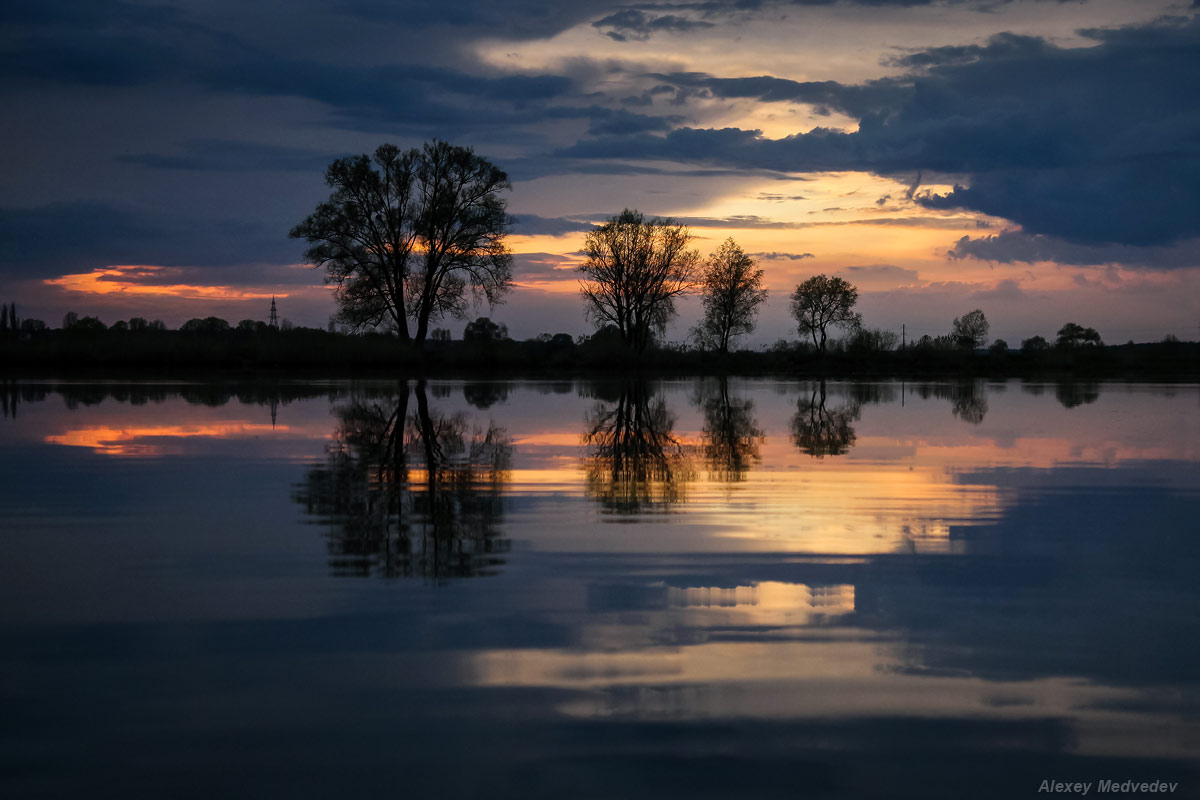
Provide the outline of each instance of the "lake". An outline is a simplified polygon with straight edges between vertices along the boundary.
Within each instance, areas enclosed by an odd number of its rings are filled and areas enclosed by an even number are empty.
[[[1045,782],[1161,781],[1179,796],[1200,797],[1200,390],[1196,385],[955,381],[861,383],[704,379],[641,382],[277,381],[251,383],[124,383],[6,382],[0,385],[0,789],[6,797],[328,797],[1038,797]]]

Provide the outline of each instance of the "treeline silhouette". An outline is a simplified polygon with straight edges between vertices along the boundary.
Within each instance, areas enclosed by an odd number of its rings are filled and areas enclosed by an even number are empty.
[[[340,374],[396,369],[428,374],[547,375],[613,371],[687,374],[934,375],[940,374],[1027,375],[1062,373],[1105,375],[1193,376],[1200,373],[1200,344],[1169,339],[1161,342],[1117,345],[1052,345],[1035,336],[1020,349],[997,347],[973,349],[958,346],[948,337],[926,337],[900,348],[888,332],[865,329],[829,343],[824,354],[808,342],[781,339],[767,348],[720,353],[681,345],[653,344],[637,357],[631,354],[617,330],[608,326],[585,338],[558,332],[518,342],[504,335],[504,327],[483,318],[471,324],[472,337],[455,340],[443,328],[419,346],[382,334],[347,334],[297,326],[277,328],[258,323],[231,326],[213,317],[174,331],[148,323],[142,327],[92,324],[86,316],[63,330],[24,326],[0,337],[0,369],[22,372],[125,368],[144,368],[161,373],[176,369],[315,369]]]

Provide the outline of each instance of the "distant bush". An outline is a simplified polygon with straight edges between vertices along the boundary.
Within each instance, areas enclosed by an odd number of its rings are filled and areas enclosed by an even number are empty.
[[[1094,328],[1081,326],[1073,322],[1068,322],[1057,332],[1057,347],[1068,349],[1085,345],[1094,346],[1099,346],[1103,344],[1100,335]]]
[[[845,339],[845,349],[848,353],[857,354],[875,354],[893,351],[899,341],[899,335],[892,331],[860,327]]]
[[[467,342],[494,341],[501,341],[508,338],[507,326],[495,323],[486,317],[481,317],[472,322],[468,323],[464,330],[463,340]]]
[[[1039,335],[1036,335],[1022,341],[1021,346],[1022,353],[1027,354],[1034,354],[1043,352],[1049,349],[1049,344],[1045,338]]]
[[[219,333],[229,331],[231,328],[228,322],[222,319],[211,316],[202,319],[196,318],[187,321],[180,329],[181,332],[190,333]]]
[[[96,317],[88,316],[86,317],[76,318],[68,329],[73,333],[82,334],[101,332],[108,330],[103,322]]]

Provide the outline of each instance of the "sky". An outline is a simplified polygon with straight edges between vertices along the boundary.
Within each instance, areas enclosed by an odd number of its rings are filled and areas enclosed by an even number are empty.
[[[955,317],[979,307],[991,322],[990,338],[1051,337],[1066,320],[1097,328],[1107,343],[1197,338],[1200,328],[1200,0],[697,0],[693,2],[288,0],[121,0],[6,0],[0,8],[0,243],[0,298],[56,327],[68,310],[112,322],[138,315],[176,326],[196,316],[265,320],[274,295],[282,318],[323,328],[334,308],[331,290],[287,232],[330,194],[322,172],[334,158],[372,151],[386,141],[410,148],[435,138],[471,147],[509,173],[515,284],[504,305],[471,311],[506,324],[514,339],[559,332],[587,334],[576,269],[586,229],[627,208],[684,222],[704,256],[731,236],[764,268],[769,297],[749,346],[797,337],[787,295],[814,273],[838,275],[858,286],[865,324],[917,336],[946,333]],[[699,311],[695,298],[683,302],[666,339],[683,342]],[[457,337],[466,322],[442,321]]]

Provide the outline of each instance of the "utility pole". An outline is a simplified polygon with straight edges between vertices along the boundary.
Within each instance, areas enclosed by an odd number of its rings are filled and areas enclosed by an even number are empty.
[[[269,319],[268,326],[272,328],[278,328],[278,318],[275,298],[273,295],[269,313]]]
[[[906,349],[906,324],[902,324],[902,349]]]

